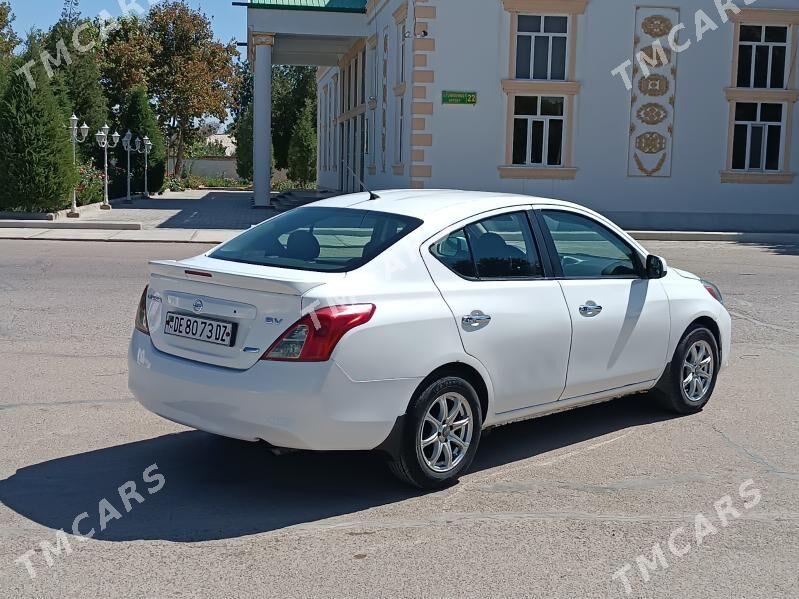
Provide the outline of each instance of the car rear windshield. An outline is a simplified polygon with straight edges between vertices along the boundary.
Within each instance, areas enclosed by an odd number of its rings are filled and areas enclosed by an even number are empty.
[[[358,268],[368,262],[422,224],[421,220],[401,215],[357,209],[329,207],[303,207],[276,216],[238,236],[212,253],[211,258],[273,267],[326,272],[347,272]]]

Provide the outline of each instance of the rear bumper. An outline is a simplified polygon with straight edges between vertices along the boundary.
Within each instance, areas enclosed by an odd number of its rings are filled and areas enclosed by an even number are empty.
[[[190,427],[224,436],[251,441],[262,440],[279,447],[315,450],[369,450],[378,447],[389,435],[398,417],[404,414],[411,397],[421,379],[401,379],[361,382],[352,381],[333,361],[318,363],[259,362],[249,370],[238,371],[195,362],[161,352],[155,348],[147,335],[134,331],[129,350],[129,387],[140,403],[149,410],[165,418]]]
[[[721,362],[720,369],[726,369],[730,361],[732,328],[731,317],[726,308],[722,307],[719,315],[716,321],[718,325],[721,339]]]

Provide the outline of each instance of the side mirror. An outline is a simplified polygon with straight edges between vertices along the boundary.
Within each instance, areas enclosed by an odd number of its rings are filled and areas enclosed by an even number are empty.
[[[659,279],[665,277],[667,273],[667,267],[666,262],[663,258],[653,255],[648,255],[646,261],[646,275],[648,279]]]

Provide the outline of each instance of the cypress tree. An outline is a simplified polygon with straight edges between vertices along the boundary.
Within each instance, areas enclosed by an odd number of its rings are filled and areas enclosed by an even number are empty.
[[[73,165],[72,152],[65,121],[45,75],[40,69],[33,69],[35,85],[32,89],[25,76],[12,72],[0,102],[0,164],[3,168],[3,183],[0,187],[0,208],[7,210],[17,210],[47,212],[65,208],[69,205],[71,191],[77,180],[77,173]],[[17,66],[26,61],[24,57]]]
[[[89,47],[94,38],[95,45],[82,53],[72,45],[75,29],[86,21],[71,22],[63,20],[55,24],[46,37],[45,47],[52,56],[57,56],[57,42],[64,40],[69,51],[71,63],[62,62],[61,66],[56,68],[52,84],[58,100],[63,105],[67,118],[73,113],[78,117],[81,125],[84,121],[89,125],[92,134],[101,128],[109,119],[107,102],[101,82],[100,60],[98,38],[99,34],[96,27],[83,28],[79,37],[80,47]],[[102,168],[102,152],[91,139],[78,147],[82,159],[93,158],[97,167]]]
[[[144,144],[144,137],[148,136],[153,145],[148,157],[148,190],[152,193],[159,191],[164,183],[166,168],[166,145],[163,133],[159,127],[157,119],[145,86],[137,86],[130,91],[120,115],[119,133],[124,136],[127,131],[131,131],[133,136],[132,144],[138,136]],[[131,187],[134,192],[144,192],[144,155],[131,152],[131,171],[133,175]],[[120,141],[117,151],[117,165],[124,169],[127,165],[127,155]],[[121,196],[126,191],[124,175],[115,182],[115,188]]]
[[[316,181],[317,140],[316,135],[314,102],[308,98],[300,114],[294,129],[288,151],[288,174],[289,178],[303,184],[308,184]]]
[[[247,181],[253,181],[253,160],[254,142],[253,138],[254,126],[254,118],[252,105],[248,105],[246,109],[240,113],[237,119],[234,131],[234,139],[236,143],[236,151],[237,173],[240,178]],[[271,144],[270,175],[275,171],[275,145]]]
[[[253,181],[253,118],[252,107],[248,106],[239,116],[237,120],[235,132],[237,173],[240,178],[249,181]]]

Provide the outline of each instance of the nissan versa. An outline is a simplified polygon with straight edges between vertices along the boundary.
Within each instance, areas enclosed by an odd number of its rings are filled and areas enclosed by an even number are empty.
[[[729,358],[731,323],[718,288],[697,276],[668,266],[605,218],[577,205],[548,199],[476,192],[405,190],[340,196],[280,214],[202,255],[182,261],[152,261],[149,284],[142,295],[129,352],[129,387],[147,409],[172,421],[223,436],[304,450],[379,450],[389,455],[392,472],[413,485],[435,489],[457,478],[471,465],[484,430],[498,425],[649,390],[670,409],[683,415],[701,410],[713,392],[719,371]]]

